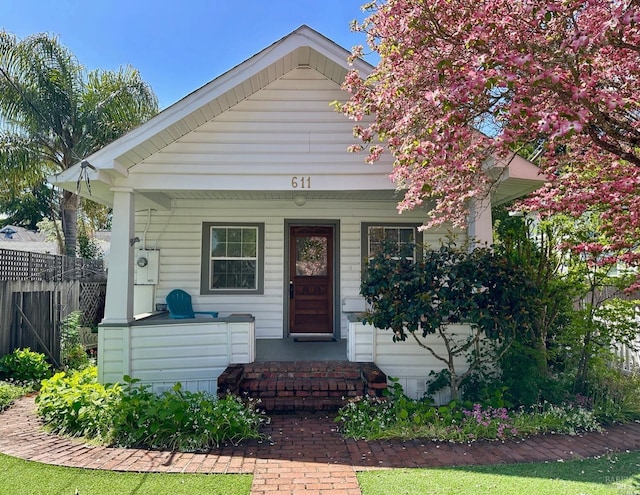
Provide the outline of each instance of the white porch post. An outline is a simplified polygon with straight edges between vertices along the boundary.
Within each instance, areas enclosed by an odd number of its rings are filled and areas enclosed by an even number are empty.
[[[111,243],[109,259],[109,268],[105,306],[105,315],[102,324],[127,324],[133,320],[133,286],[134,270],[133,265],[134,247],[131,241],[135,236],[135,200],[133,188],[112,188],[114,195]]]
[[[469,227],[469,237],[471,241],[471,248],[486,246],[490,246],[493,244],[492,227],[492,221],[491,202],[489,197],[485,198],[473,200],[470,210]]]

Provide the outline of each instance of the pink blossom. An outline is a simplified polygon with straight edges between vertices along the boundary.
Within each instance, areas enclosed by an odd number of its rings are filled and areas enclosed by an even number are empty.
[[[495,0],[486,3],[473,0],[378,0],[368,3],[369,18],[353,28],[366,33],[368,47],[380,55],[380,61],[369,76],[362,78],[355,70],[348,73],[343,86],[352,96],[340,109],[362,127],[357,135],[368,151],[367,163],[375,162],[385,149],[395,157],[392,178],[405,195],[398,207],[402,212],[430,201],[434,206],[424,224],[428,226],[449,222],[463,227],[469,215],[469,199],[491,194],[496,185],[483,168],[487,156],[506,157],[516,148],[532,143],[542,143],[536,162],[550,182],[530,199],[528,204],[547,216],[559,211],[577,217],[588,211],[602,212],[601,245],[640,265],[637,242],[640,237],[640,145],[640,99],[640,3],[634,0]],[[364,115],[375,117],[368,126],[361,124]]]

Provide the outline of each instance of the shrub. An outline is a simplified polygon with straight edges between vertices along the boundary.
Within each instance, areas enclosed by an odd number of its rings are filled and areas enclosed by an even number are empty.
[[[517,429],[525,436],[536,434],[545,434],[550,433],[575,435],[583,432],[596,431],[601,431],[601,427],[592,411],[590,411],[583,407],[572,403],[568,403],[557,405],[547,403],[543,403],[520,411],[514,415],[515,424]]]
[[[39,414],[53,432],[73,436],[81,436],[124,447],[143,447],[184,451],[200,451],[216,447],[225,442],[236,442],[252,438],[261,438],[259,428],[266,418],[257,410],[253,402],[244,403],[237,397],[229,396],[218,400],[212,395],[202,392],[194,393],[183,391],[180,384],[176,384],[172,390],[156,396],[149,388],[128,377],[124,377],[125,385],[104,386],[96,382],[97,371],[94,366],[80,371],[62,372],[43,382],[41,391],[36,400]]]
[[[29,387],[3,381],[0,381],[0,412],[6,409],[17,399],[25,395],[32,390]]]
[[[105,386],[97,382],[97,368],[89,367],[79,371],[63,372],[55,374],[52,378],[43,381],[40,392],[36,399],[38,413],[53,432],[71,436],[83,436],[91,439],[108,440],[112,426],[113,411],[120,399],[121,389],[120,385]]]
[[[80,340],[79,328],[82,326],[82,312],[78,311],[74,311],[64,318],[61,324],[61,345],[62,363],[65,369],[70,370],[79,370],[91,365],[92,362]]]
[[[91,365],[92,362],[82,344],[76,344],[66,349],[66,350],[63,356],[63,364],[67,370],[81,370]]]
[[[24,349],[16,349],[10,354],[3,356],[0,360],[0,371],[5,377],[24,382],[37,382],[50,376],[50,364],[47,362],[44,354],[31,351],[28,347]]]
[[[172,390],[156,395],[148,387],[137,384],[135,380],[125,377],[127,384],[121,400],[115,410],[113,440],[117,445],[126,447],[143,446],[159,449],[167,449],[181,451],[199,451],[221,446],[224,442],[236,443],[242,440],[261,438],[259,428],[266,418],[256,409],[255,403],[250,401],[244,402],[237,397],[229,395],[219,400],[205,392],[193,392],[183,391],[180,383],[176,384]]]
[[[364,397],[352,401],[339,410],[336,422],[341,423],[340,430],[344,436],[354,438],[374,439],[383,438],[426,438],[436,440],[456,442],[469,442],[481,439],[492,440],[504,440],[510,438],[519,438],[535,434],[554,433],[574,434],[587,431],[599,431],[600,427],[593,413],[575,404],[567,404],[560,406],[545,404],[515,413],[509,411],[504,407],[485,404],[461,403],[455,401],[443,406],[435,406],[423,400],[411,400],[402,393],[402,387],[396,382],[392,386],[392,395],[387,399]],[[493,402],[500,403],[502,398],[497,397]]]
[[[598,420],[606,424],[631,421],[640,419],[640,373],[637,371],[629,375],[626,375],[619,371],[610,368],[608,373],[592,386],[591,398],[593,403],[593,411]]]

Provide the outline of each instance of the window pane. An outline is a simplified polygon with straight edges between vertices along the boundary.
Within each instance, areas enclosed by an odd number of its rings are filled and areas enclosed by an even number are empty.
[[[415,227],[397,227],[369,226],[368,231],[368,256],[371,257],[381,253],[385,248],[389,249],[399,250],[407,244],[411,244],[415,243]]]
[[[257,241],[257,229],[253,228],[245,228],[242,235],[243,237],[243,243],[256,243]]]
[[[229,242],[227,246],[227,257],[240,257],[242,254],[242,244],[238,242]]]
[[[401,245],[405,245],[410,243],[414,243],[414,233],[413,229],[408,229],[404,228],[400,230],[400,241]]]
[[[258,227],[240,226],[234,227],[211,226],[210,269],[209,290],[216,289],[239,289],[254,290],[258,289],[257,259],[258,255]]]
[[[326,276],[328,268],[327,251],[327,237],[296,237],[296,276]]]
[[[242,252],[241,256],[247,258],[255,258],[257,253],[257,246],[255,242],[253,243],[243,243],[242,248]]]
[[[211,230],[211,257],[217,257],[226,255],[226,229],[215,228]]]

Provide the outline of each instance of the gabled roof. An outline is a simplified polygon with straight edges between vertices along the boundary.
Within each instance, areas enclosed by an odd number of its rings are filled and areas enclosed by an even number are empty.
[[[338,86],[342,84],[349,69],[356,68],[363,77],[371,72],[372,66],[360,59],[355,60],[351,68],[348,63],[349,52],[311,28],[304,25],[175,103],[144,124],[103,148],[67,170],[49,180],[67,190],[75,191],[79,176],[89,180],[91,192],[81,183],[80,194],[100,203],[111,205],[113,201],[112,188],[121,186],[135,187],[137,192],[136,207],[140,209],[167,209],[171,207],[171,198],[189,197],[191,189],[169,191],[160,187],[141,187],[140,177],[132,167],[173,146],[178,141],[234,107],[248,100],[254,95],[296,69],[313,69]],[[499,183],[492,195],[492,203],[498,204],[523,195],[538,188],[544,180],[536,166],[516,155],[507,163],[491,163]],[[371,183],[360,181],[358,193],[361,198],[397,200],[397,193],[388,177],[391,165],[389,160],[385,169],[377,173],[376,186],[368,188]],[[295,193],[290,191],[264,191],[264,199],[282,199],[282,195]],[[207,197],[225,198],[226,191],[210,191]],[[328,190],[319,190],[306,193],[327,199]],[[349,191],[329,191],[341,198],[351,198]],[[362,170],[372,170],[362,163]],[[252,198],[259,197],[253,191]]]
[[[131,167],[229,109],[295,68],[313,68],[340,86],[349,68],[347,60],[350,53],[346,50],[306,25],[302,25],[294,31],[230,70],[175,103],[144,124],[86,158],[83,162],[88,162],[93,168],[84,168],[91,181],[92,190],[91,199],[109,204],[110,190],[116,178],[126,178]],[[51,178],[51,182],[69,190],[74,190],[82,168],[80,163]],[[354,60],[353,67],[363,74],[369,73],[372,67],[362,59]],[[80,194],[89,198],[86,188],[81,188]]]

